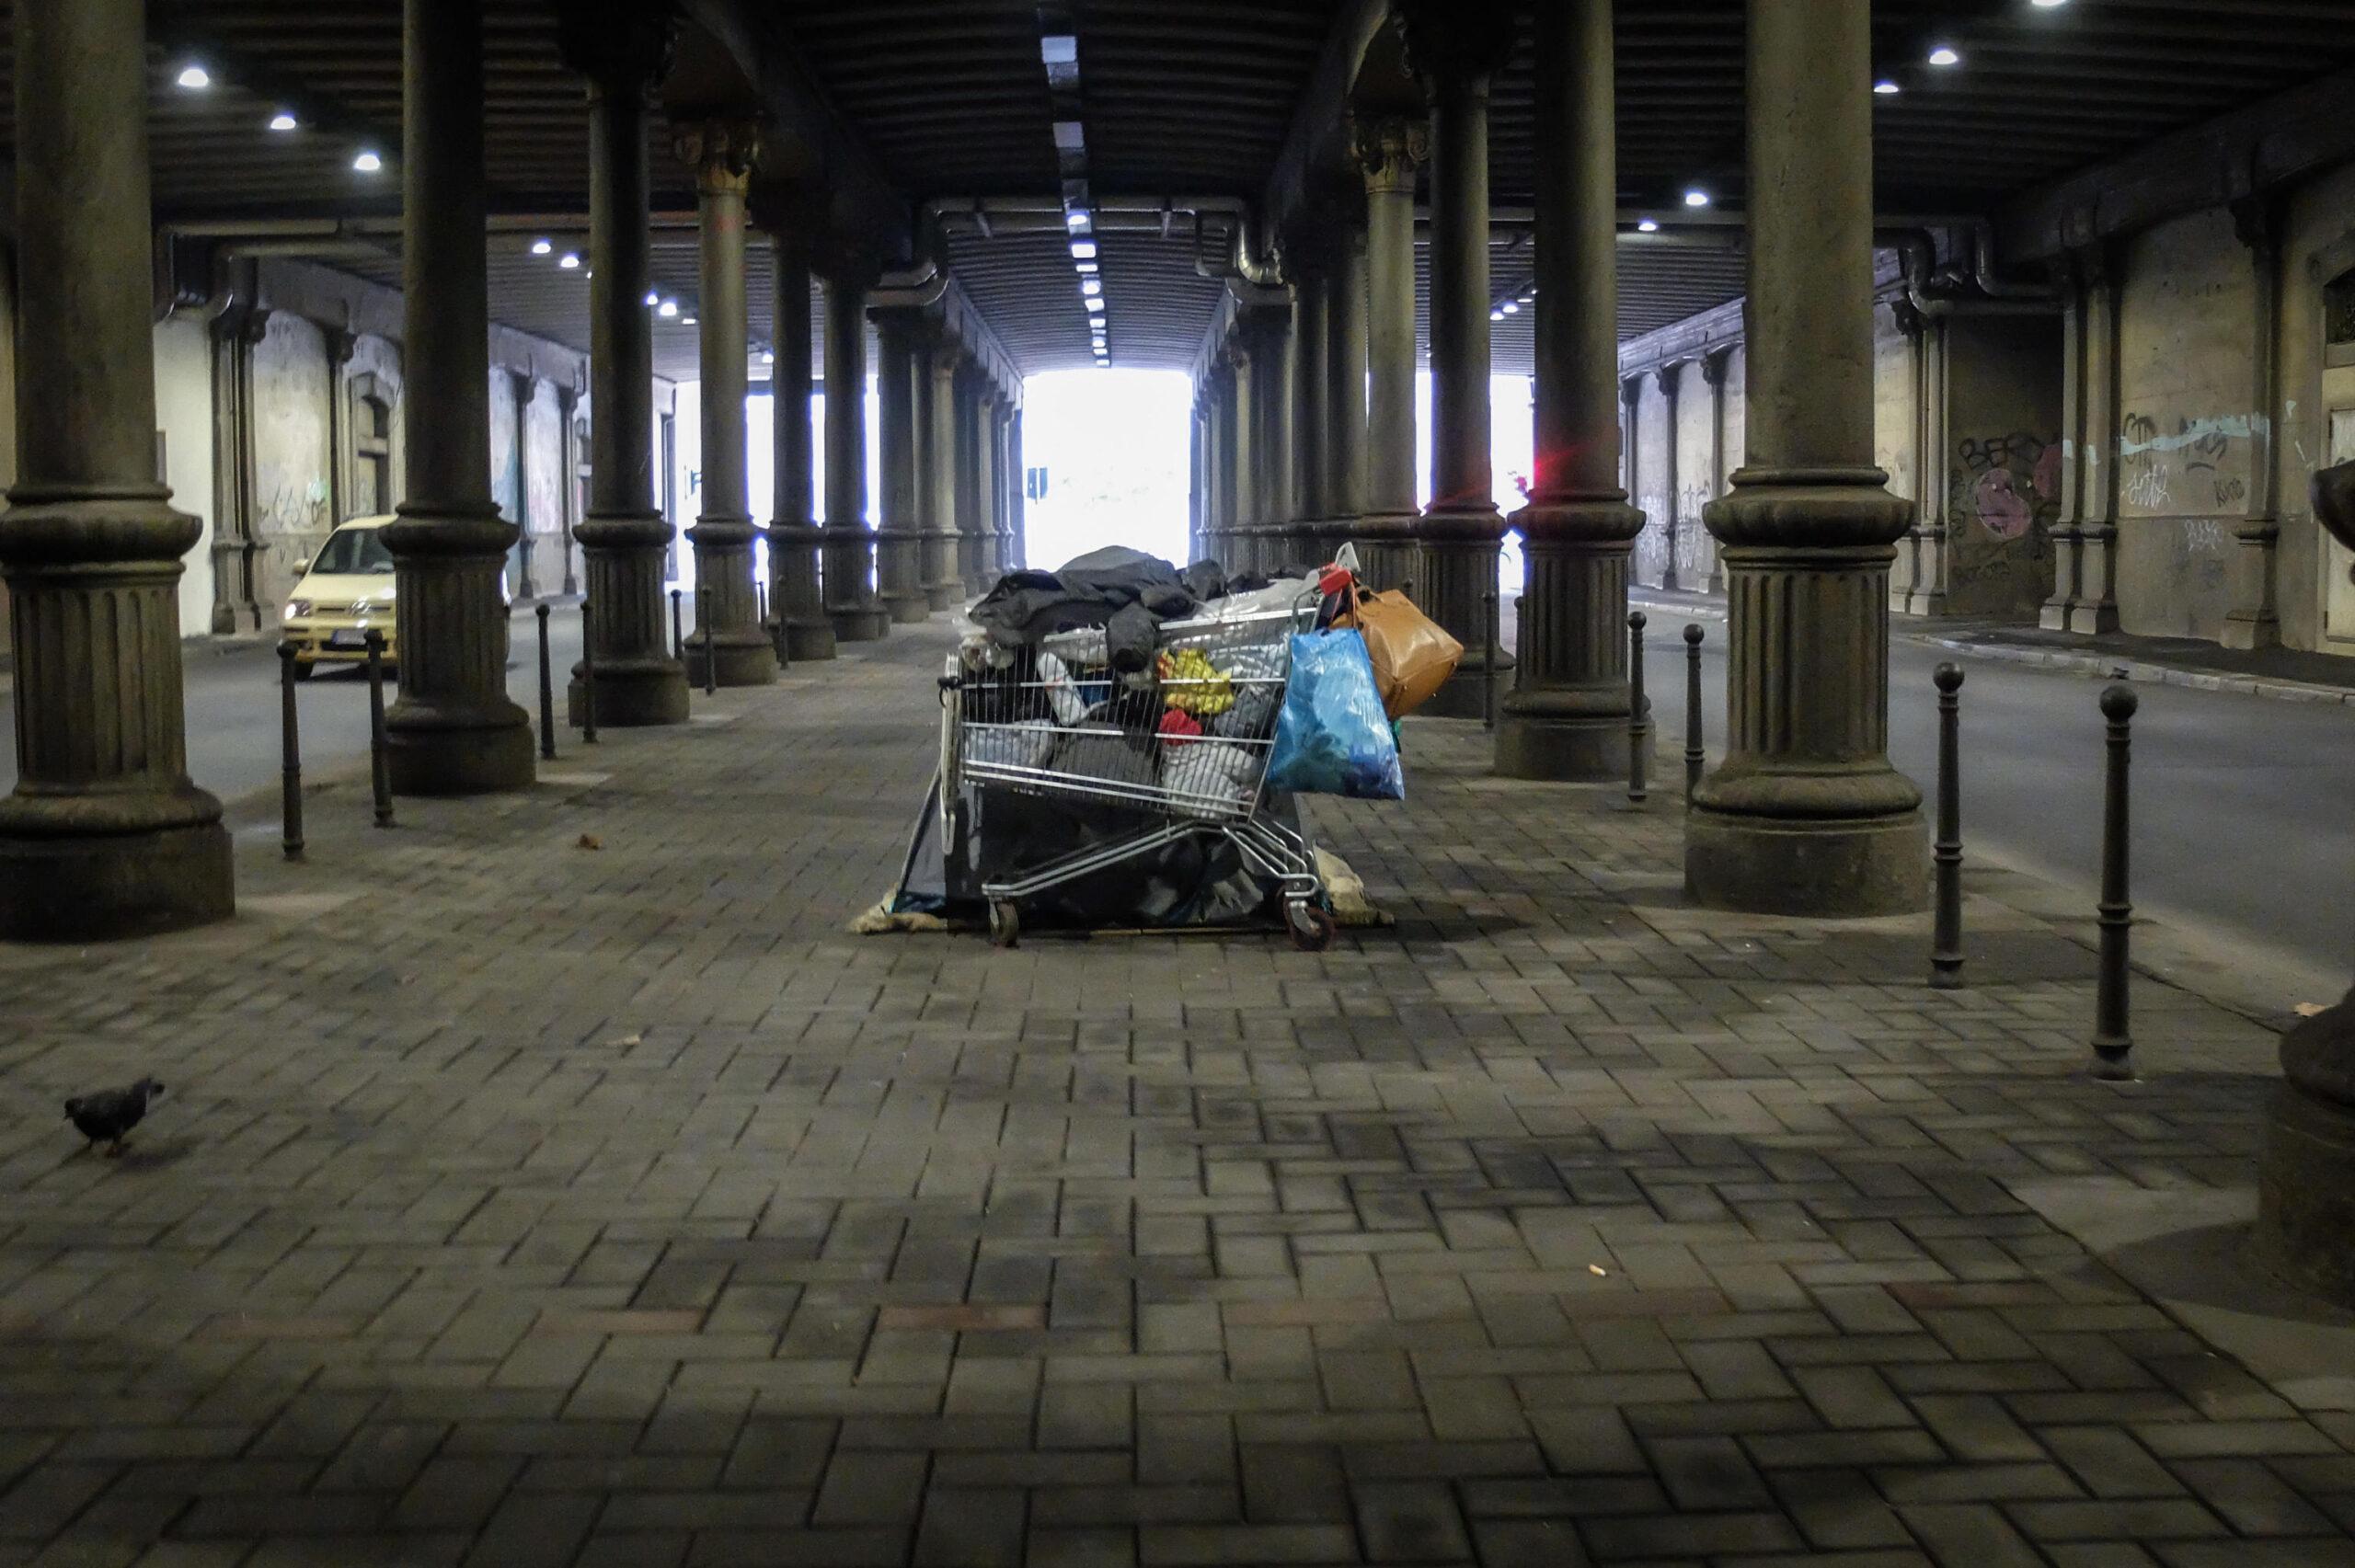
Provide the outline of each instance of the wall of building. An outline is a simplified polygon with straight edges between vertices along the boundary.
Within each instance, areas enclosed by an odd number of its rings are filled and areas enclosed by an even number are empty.
[[[1669,555],[1671,431],[1667,416],[1668,400],[1656,374],[1645,374],[1635,407],[1633,478],[1629,486],[1632,503],[1646,512],[1647,523],[1635,543],[1632,568],[1635,581],[1659,587],[1664,580]]]
[[[163,478],[171,489],[173,506],[201,520],[202,534],[186,556],[178,591],[179,620],[183,635],[199,635],[208,629],[213,596],[211,575],[214,499],[213,409],[211,339],[203,322],[175,315],[156,325],[154,332],[157,435],[164,460]]]
[[[2052,531],[2061,495],[2061,334],[2058,317],[1958,315],[1936,324],[1944,362],[1943,486],[1941,521],[1946,531],[1946,609],[1947,613],[2029,622],[2053,589]]]
[[[1676,443],[1675,551],[1680,586],[1697,590],[1710,584],[1716,566],[1716,542],[1703,521],[1703,508],[1720,492],[1717,468],[1715,393],[1703,375],[1701,363],[1685,365],[1679,380],[1674,434]]]

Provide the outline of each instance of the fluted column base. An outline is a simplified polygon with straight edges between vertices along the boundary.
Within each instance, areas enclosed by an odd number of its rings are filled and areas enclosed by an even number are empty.
[[[753,585],[753,543],[758,533],[748,519],[706,518],[687,532],[697,555],[699,624],[684,640],[686,674],[691,682],[702,681],[708,670],[713,685],[734,687],[767,685],[777,678],[775,647],[758,619],[758,604]],[[700,615],[709,614],[709,625],[701,624]]]
[[[583,552],[594,656],[597,724],[602,727],[636,727],[685,723],[688,717],[688,686],[684,663],[670,655],[663,571],[672,526],[657,513],[648,512],[589,517],[575,532]],[[582,665],[575,664],[568,689],[569,722],[579,726],[585,715]]]
[[[1506,526],[1500,513],[1493,506],[1432,509],[1424,514],[1414,578],[1419,606],[1464,646],[1465,653],[1456,671],[1419,712],[1436,717],[1482,717],[1486,712],[1491,670],[1487,638],[1487,595],[1498,589],[1499,544]],[[1494,652],[1494,677],[1501,698],[1514,663],[1511,655],[1500,646]]]
[[[1706,907],[1821,918],[1913,912],[1925,907],[1928,845],[1919,791],[1887,758],[1887,653],[1890,544],[1910,519],[1911,504],[1879,487],[1885,475],[1840,474],[1737,481],[1734,495],[1709,507],[1709,527],[1723,540],[1729,601],[1729,746],[1724,762],[1695,789],[1687,822],[1687,891]]]
[[[422,795],[465,795],[530,787],[534,778],[534,748],[529,715],[505,692],[511,614],[500,590],[507,553],[517,532],[491,509],[475,511],[422,503],[404,507],[384,535],[396,563],[400,692],[385,718],[387,772],[394,793]]]
[[[891,620],[876,596],[870,578],[876,536],[864,526],[828,527],[824,531],[824,567],[825,613],[838,642],[879,641],[888,636]]]
[[[772,576],[771,597],[775,618],[769,629],[775,648],[789,662],[829,660],[838,656],[833,625],[822,609],[819,561],[824,531],[813,524],[773,521],[768,529]]]
[[[930,595],[923,578],[923,551],[926,536],[919,529],[888,527],[876,532],[880,602],[892,624],[911,624],[923,623],[931,612]]]
[[[1616,496],[1534,502],[1513,518],[1525,540],[1517,688],[1499,703],[1494,769],[1502,776],[1537,780],[1603,782],[1626,777],[1632,704],[1626,626],[1630,543],[1642,527],[1644,514]]]
[[[996,574],[989,571],[982,536],[972,532],[960,532],[958,544],[959,570],[963,591],[968,598],[981,595],[994,582]]]
[[[1426,601],[1426,589],[1417,579],[1420,548],[1415,532],[1420,515],[1413,512],[1367,512],[1358,519],[1354,539],[1360,562],[1359,576],[1365,588],[1378,591],[1407,587],[1419,605]]]
[[[6,555],[20,778],[14,793],[0,802],[0,940],[69,942],[109,940],[180,930],[229,918],[234,912],[232,855],[218,801],[186,776],[178,592],[180,555],[196,541],[197,520],[171,510],[159,486],[151,493],[52,500],[28,497],[21,486],[0,534]]]

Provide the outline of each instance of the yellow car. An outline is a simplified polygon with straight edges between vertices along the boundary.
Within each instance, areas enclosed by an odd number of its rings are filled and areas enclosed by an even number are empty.
[[[365,635],[372,627],[384,633],[387,668],[396,663],[397,643],[395,562],[379,532],[396,519],[390,514],[349,520],[334,530],[297,581],[281,612],[281,640],[295,650],[295,678],[307,680],[321,663],[365,663]],[[502,606],[511,611],[514,589],[504,571],[498,581]],[[501,621],[502,667],[508,662],[505,623]]]
[[[379,532],[395,518],[386,515],[351,520],[336,527],[293,587],[282,612],[281,637],[294,651],[296,679],[307,679],[321,663],[364,663],[366,632],[373,628],[384,633],[387,665],[396,657],[395,562]]]

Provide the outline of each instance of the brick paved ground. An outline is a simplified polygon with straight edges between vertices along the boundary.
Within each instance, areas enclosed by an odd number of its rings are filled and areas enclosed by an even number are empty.
[[[2144,1084],[2107,1089],[2082,1077],[2085,958],[2029,920],[1980,910],[1977,989],[1928,992],[1919,921],[1839,928],[1701,915],[1677,906],[1673,801],[1630,817],[1606,793],[1491,782],[1468,728],[1419,726],[1407,807],[1318,809],[1325,830],[1401,919],[1312,957],[1261,937],[985,945],[977,936],[849,938],[842,924],[890,880],[926,766],[938,628],[705,709],[718,721],[567,749],[561,779],[511,803],[404,806],[396,832],[373,833],[349,787],[314,798],[312,864],[282,868],[268,832],[240,841],[246,915],[226,930],[117,948],[0,955],[0,1563],[1166,1564],[1304,1562],[2250,1568],[2355,1563],[2355,1413],[2300,1407],[2210,1347],[2013,1194],[2018,1185],[2104,1180],[2155,1190],[2245,1186],[2270,1039],[2229,1014],[2143,989]],[[173,1088],[127,1159],[83,1157],[56,1102],[145,1070]]]

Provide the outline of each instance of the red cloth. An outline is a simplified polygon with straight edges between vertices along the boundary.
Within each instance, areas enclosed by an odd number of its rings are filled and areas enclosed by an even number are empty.
[[[1157,730],[1163,736],[1177,741],[1200,737],[1204,733],[1200,725],[1192,715],[1178,708],[1167,708],[1158,722]]]

